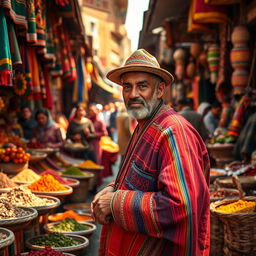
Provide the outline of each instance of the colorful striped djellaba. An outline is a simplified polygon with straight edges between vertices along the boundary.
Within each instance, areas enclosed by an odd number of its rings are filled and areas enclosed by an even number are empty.
[[[137,255],[144,256],[184,255],[198,256],[209,255],[209,160],[207,150],[203,141],[195,129],[183,118],[168,106],[162,105],[151,121],[143,126],[138,135],[138,127],[135,129],[115,184],[116,190],[111,203],[111,209],[113,218],[109,225],[104,225],[102,231],[99,255],[110,256],[133,256]]]

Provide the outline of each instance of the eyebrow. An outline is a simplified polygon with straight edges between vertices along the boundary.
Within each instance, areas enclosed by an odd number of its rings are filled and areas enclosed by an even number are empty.
[[[148,84],[148,81],[147,80],[144,80],[136,82],[137,85],[146,84]],[[123,82],[122,85],[131,85],[131,83],[129,82]]]

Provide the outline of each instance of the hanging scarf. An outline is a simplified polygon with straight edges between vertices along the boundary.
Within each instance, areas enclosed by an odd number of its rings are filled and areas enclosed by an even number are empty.
[[[84,86],[85,82],[84,77],[84,69],[85,69],[83,61],[81,54],[80,53],[78,57],[77,74],[78,91],[78,100],[79,102],[83,102],[84,100],[84,88],[85,90]]]
[[[247,96],[243,96],[239,102],[237,106],[231,122],[229,126],[228,134],[233,136],[236,137],[238,136],[244,124],[244,120],[245,114],[247,110],[251,103],[251,98]]]
[[[27,12],[26,1],[24,0],[1,0],[0,2],[0,6],[7,9],[9,17],[12,19],[15,24],[20,25],[26,28],[27,30]]]
[[[203,23],[223,23],[227,22],[228,17],[226,12],[226,8],[223,6],[218,6],[205,3],[204,0],[194,0],[195,2],[194,9],[194,13],[193,17],[196,22]]]
[[[188,21],[188,32],[203,33],[212,33],[212,30],[210,26],[205,24],[201,24],[201,23],[195,21],[194,17],[195,9],[195,1],[197,0],[192,0],[190,5]]]
[[[44,103],[44,107],[46,107],[48,109],[52,109],[53,105],[53,102],[51,89],[49,79],[49,73],[47,68],[45,68],[47,67],[43,68],[43,74],[45,85],[45,89],[46,97]]]
[[[26,36],[27,40],[27,42],[36,44],[37,39],[36,26],[36,22],[35,5],[34,0],[27,0],[27,12],[28,28]]]
[[[29,65],[30,73],[31,71],[33,89],[32,94],[33,92],[33,97],[35,100],[39,100],[41,98],[40,81],[39,69],[39,65],[37,57],[35,48],[33,47],[28,47],[28,56],[29,62],[28,60]]]
[[[19,46],[16,35],[13,23],[12,21],[7,19],[8,32],[9,36],[9,42],[11,55],[12,61],[13,66],[17,65],[22,64],[22,62],[20,54]]]
[[[37,40],[35,44],[37,46],[41,46],[45,47],[46,45],[46,37],[45,33],[46,23],[46,11],[45,0],[35,0],[35,6],[36,22],[36,26]]]
[[[0,51],[0,85],[11,86],[12,84],[12,63],[10,50],[9,46],[9,42],[7,25],[5,16],[2,8],[0,8],[0,46],[1,44]]]

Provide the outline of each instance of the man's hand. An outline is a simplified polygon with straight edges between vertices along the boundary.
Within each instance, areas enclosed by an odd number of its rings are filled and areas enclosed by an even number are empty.
[[[98,193],[96,195],[94,199],[91,204],[91,209],[92,215],[95,220],[101,224],[107,224],[108,222],[108,214],[109,216],[111,214],[111,210],[110,205],[112,197],[114,193],[114,188],[110,186],[108,186],[102,190]]]

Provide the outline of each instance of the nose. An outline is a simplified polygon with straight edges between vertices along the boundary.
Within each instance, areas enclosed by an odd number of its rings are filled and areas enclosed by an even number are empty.
[[[133,86],[131,91],[130,98],[138,98],[139,96],[139,94],[136,86]]]

